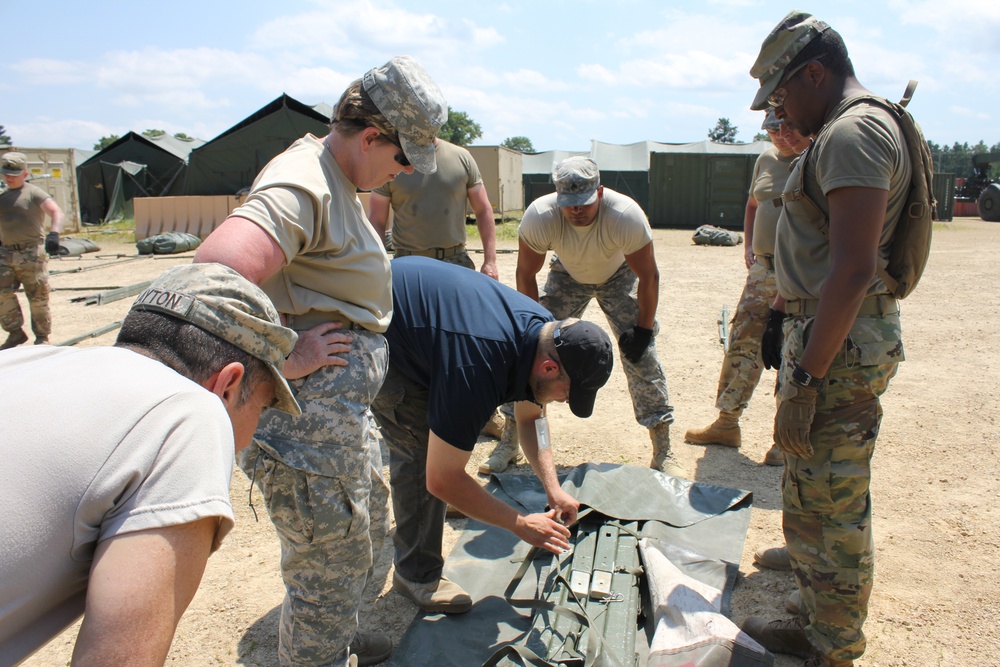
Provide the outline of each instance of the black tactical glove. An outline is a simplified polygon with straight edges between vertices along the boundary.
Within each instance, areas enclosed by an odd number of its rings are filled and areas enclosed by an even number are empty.
[[[783,322],[786,316],[784,312],[770,308],[768,318],[762,338],[761,355],[765,368],[777,370],[781,365],[781,351],[783,343]]]
[[[630,330],[623,332],[619,339],[619,347],[622,354],[626,359],[633,363],[637,363],[642,356],[649,344],[652,338],[653,330],[644,328],[637,325]]]
[[[56,256],[60,254],[60,245],[59,241],[60,237],[58,232],[52,231],[47,234],[45,238],[44,245],[45,250],[49,255]]]

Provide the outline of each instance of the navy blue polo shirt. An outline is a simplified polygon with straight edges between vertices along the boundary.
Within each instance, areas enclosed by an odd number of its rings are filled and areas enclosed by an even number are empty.
[[[496,408],[505,402],[533,399],[528,384],[540,332],[544,324],[554,319],[550,312],[528,297],[474,270],[419,256],[409,256],[392,260],[393,316],[385,335],[388,341],[390,365],[409,379],[429,389],[428,419],[431,430],[449,444],[465,451],[472,450],[482,429]]]

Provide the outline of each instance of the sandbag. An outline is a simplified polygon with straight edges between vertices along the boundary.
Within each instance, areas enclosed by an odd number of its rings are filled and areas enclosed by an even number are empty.
[[[692,238],[695,244],[700,245],[733,246],[737,245],[743,242],[742,236],[739,233],[730,231],[713,225],[702,225],[696,229]]]
[[[85,253],[100,251],[101,248],[92,240],[84,238],[80,239],[74,238],[60,238],[59,245],[59,256],[64,257],[68,256],[72,257],[81,255]]]
[[[142,239],[136,243],[138,254],[176,254],[196,249],[201,244],[201,239],[197,236],[182,232],[170,232]]]

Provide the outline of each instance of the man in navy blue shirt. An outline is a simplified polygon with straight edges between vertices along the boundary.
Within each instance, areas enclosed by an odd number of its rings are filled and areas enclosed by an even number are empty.
[[[450,264],[415,256],[393,260],[393,320],[385,334],[391,359],[386,380],[372,407],[390,451],[391,490],[396,523],[394,588],[429,613],[462,613],[471,608],[471,596],[443,576],[442,538],[447,502],[471,518],[508,529],[530,544],[558,553],[569,547],[567,524],[574,522],[580,504],[559,486],[545,427],[539,439],[535,428],[547,402],[567,400],[574,415],[590,417],[598,391],[609,379],[613,364],[612,343],[605,332],[592,323],[571,319],[559,321],[535,301],[492,279]],[[549,512],[526,515],[488,494],[465,470],[481,429],[499,405],[513,400],[522,448],[548,495]]]

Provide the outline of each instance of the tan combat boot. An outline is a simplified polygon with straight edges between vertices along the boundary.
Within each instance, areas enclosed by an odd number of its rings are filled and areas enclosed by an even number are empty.
[[[499,473],[504,471],[512,462],[516,464],[523,460],[519,445],[516,421],[512,418],[506,418],[500,440],[486,461],[480,464],[478,469],[481,474]]]
[[[738,421],[742,410],[730,411],[719,411],[719,417],[709,426],[701,429],[689,429],[685,434],[685,441],[699,445],[718,445],[737,448],[741,447],[741,433]]]
[[[5,342],[0,346],[0,350],[6,350],[20,345],[28,340],[28,337],[22,328],[17,330],[10,332]]]
[[[662,422],[649,429],[653,452],[650,467],[666,474],[676,477],[688,478],[688,473],[678,462],[671,450],[669,431],[670,424]]]

